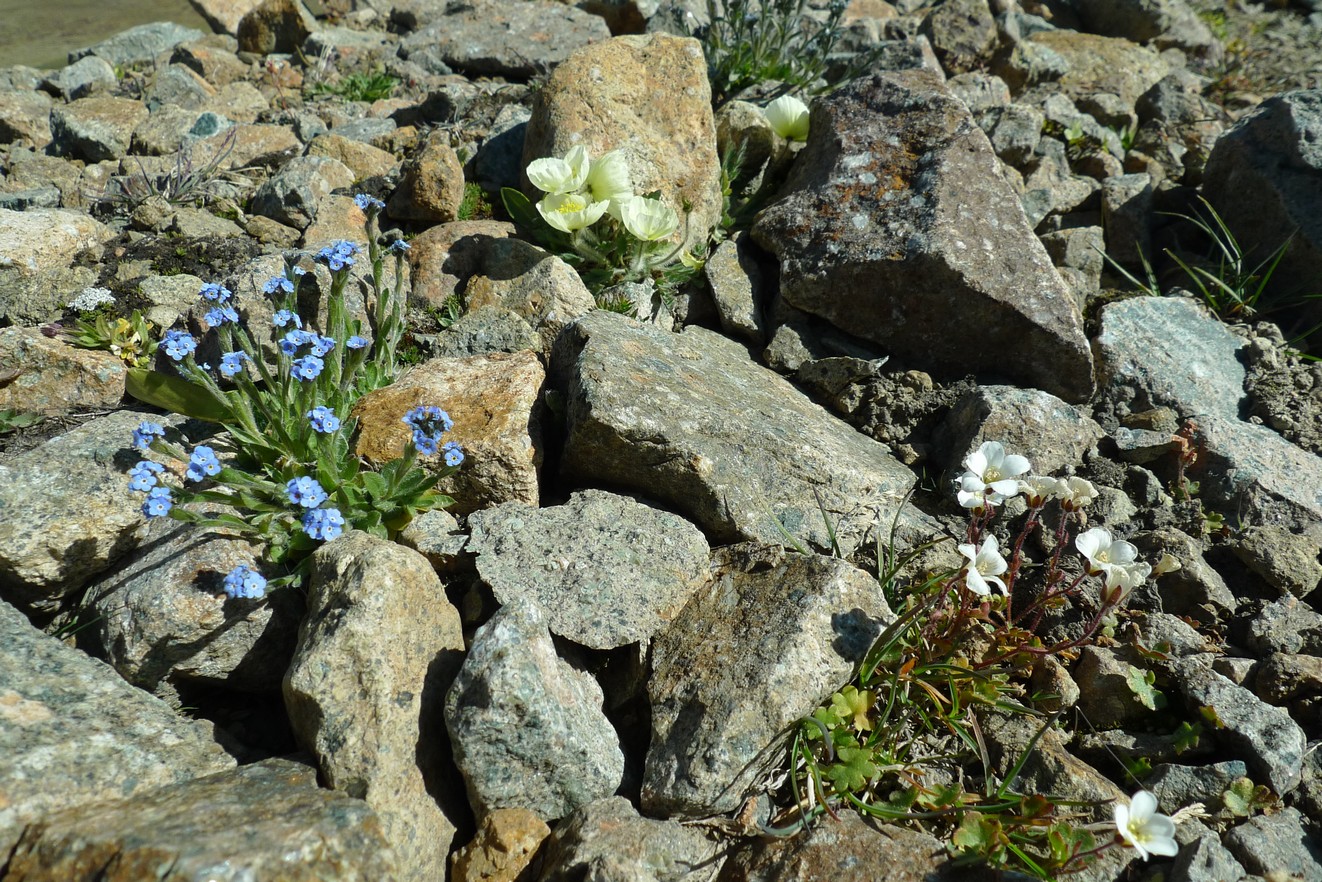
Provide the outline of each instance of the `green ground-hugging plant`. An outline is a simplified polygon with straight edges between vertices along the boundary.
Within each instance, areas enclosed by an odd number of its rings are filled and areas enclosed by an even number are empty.
[[[884,47],[852,53],[841,58],[837,50],[845,31],[843,16],[847,6],[846,0],[831,0],[824,11],[813,10],[805,0],[707,0],[709,23],[701,37],[715,107],[721,106],[760,86],[770,91],[769,98],[788,93],[818,93],[851,80],[873,69]]]
[[[893,536],[878,548],[879,582],[896,618],[875,641],[854,679],[794,729],[788,753],[786,807],[774,832],[789,834],[843,807],[890,822],[910,824],[947,840],[954,855],[1047,879],[1080,868],[1104,849],[1127,844],[1143,854],[1175,854],[1172,820],[1156,812],[1155,798],[1141,790],[1128,805],[1116,805],[1115,826],[1085,823],[1081,809],[1095,806],[1017,790],[1015,780],[1045,731],[1056,722],[1026,685],[1033,664],[1088,644],[1128,595],[1153,569],[1137,558],[1135,547],[1098,527],[1073,535],[1082,524],[1081,512],[1098,494],[1088,481],[1031,476],[1029,462],[988,441],[965,461],[967,470],[958,483],[958,500],[971,514],[964,542],[957,548],[966,563],[957,570],[911,577],[906,569],[928,546],[897,557]],[[1019,714],[1039,720],[1036,734],[1002,777],[994,775],[980,721],[993,714]],[[1041,526],[1049,504],[1059,509],[1048,559],[1028,581],[1023,546],[1028,536]],[[1023,494],[1028,510],[1006,557],[991,527],[1003,501]],[[1045,614],[1078,603],[1086,612],[1075,636],[1048,642],[1037,634]],[[1078,567],[1064,558],[1071,545],[1083,559]]]
[[[353,73],[342,76],[333,83],[318,82],[311,86],[310,94],[315,96],[326,94],[337,96],[349,101],[371,102],[391,97],[399,84],[399,79],[386,73],[382,70],[375,70],[367,73]]]
[[[174,412],[213,422],[226,432],[214,446],[196,445],[190,452],[168,440],[162,425],[145,420],[134,433],[133,447],[185,465],[182,483],[164,461],[146,458],[130,470],[130,489],[146,495],[142,511],[149,517],[163,516],[255,537],[265,544],[267,561],[278,574],[270,580],[250,567],[240,566],[225,578],[225,591],[235,597],[261,597],[267,588],[300,581],[308,554],[320,543],[337,537],[346,526],[391,538],[419,513],[453,501],[434,489],[439,480],[454,472],[464,460],[457,443],[439,440],[453,426],[447,414],[435,405],[419,405],[400,417],[413,431],[399,458],[373,471],[349,447],[356,421],[349,414],[359,397],[393,382],[399,367],[398,348],[404,329],[403,261],[407,243],[397,238],[383,246],[375,223],[384,203],[361,194],[355,201],[366,214],[372,295],[366,306],[372,334],[370,341],[345,306],[345,290],[360,247],[341,240],[314,255],[330,269],[331,281],[324,334],[306,328],[293,308],[300,281],[308,271],[305,254],[286,258],[286,274],[269,279],[263,289],[276,305],[271,333],[275,354],[269,359],[240,320],[233,293],[219,284],[206,284],[200,293],[210,308],[204,320],[216,333],[222,354],[215,370],[194,360],[198,341],[183,330],[167,331],[160,345],[180,376],[142,370],[129,372],[129,390],[135,397]],[[446,466],[429,472],[416,466],[418,455],[441,455]],[[385,255],[395,258],[395,287],[384,284]]]

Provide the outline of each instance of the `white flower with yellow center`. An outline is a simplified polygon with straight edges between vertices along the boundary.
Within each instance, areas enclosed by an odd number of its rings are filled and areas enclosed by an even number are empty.
[[[1153,794],[1144,790],[1135,794],[1127,806],[1117,802],[1114,808],[1116,826],[1120,836],[1128,844],[1136,849],[1145,861],[1152,855],[1175,856],[1180,848],[1174,837],[1176,826],[1173,819],[1157,812],[1157,800]]]
[[[678,218],[675,211],[658,199],[636,196],[623,204],[621,211],[621,220],[628,231],[636,238],[643,241],[655,241],[666,239],[678,229]]]
[[[1030,471],[1031,465],[1025,457],[1006,453],[1002,444],[995,441],[987,441],[965,459],[963,464],[968,471],[965,477],[972,476],[979,482],[999,496],[1007,498],[1017,495],[1020,491],[1018,478]],[[964,490],[974,491],[973,482],[962,482]]]
[[[792,141],[806,141],[809,128],[809,110],[802,100],[789,95],[785,95],[772,101],[764,110],[764,115],[774,131],[780,136]]]
[[[590,202],[586,196],[576,193],[550,194],[536,204],[536,208],[546,222],[554,228],[566,233],[572,233],[596,222],[605,212],[608,206],[607,202]]]
[[[1115,540],[1105,528],[1095,527],[1078,536],[1075,541],[1077,549],[1087,559],[1089,572],[1093,574],[1104,574],[1107,590],[1119,589],[1126,594],[1145,580],[1152,571],[1149,564],[1137,560],[1137,548],[1125,540]]]
[[[1095,486],[1085,479],[1078,477],[1070,477],[1062,480],[1063,490],[1061,496],[1062,506],[1069,511],[1076,511],[1086,506],[1096,499],[1099,494]]]
[[[970,561],[964,570],[965,582],[970,591],[981,596],[990,595],[990,586],[995,584],[1002,594],[1007,592],[1005,582],[998,577],[1008,569],[1008,564],[999,552],[998,541],[995,536],[987,536],[980,549],[971,544],[962,544],[958,546],[958,552]]]
[[[532,161],[525,170],[530,182],[539,189],[549,194],[557,195],[574,193],[583,188],[590,171],[590,162],[586,149],[580,145],[570,149],[564,158],[543,158]]]

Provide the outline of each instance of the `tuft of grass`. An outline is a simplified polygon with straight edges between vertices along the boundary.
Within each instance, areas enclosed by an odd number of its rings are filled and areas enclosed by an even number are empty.
[[[137,173],[112,179],[100,203],[130,213],[149,199],[159,196],[171,204],[198,203],[205,201],[211,194],[211,187],[220,172],[221,166],[233,151],[238,130],[231,128],[211,160],[201,166],[195,166],[190,151],[185,147],[177,152],[174,166],[164,174],[149,174],[139,159]]]
[[[1252,318],[1257,312],[1258,307],[1277,268],[1293,240],[1293,234],[1261,262],[1251,265],[1242,247],[1222,218],[1205,198],[1198,196],[1208,216],[1174,213],[1170,215],[1190,222],[1209,239],[1209,259],[1213,261],[1212,268],[1190,263],[1171,250],[1166,248],[1166,254],[1183,270],[1208,306],[1222,319]]]
[[[847,0],[831,0],[821,21],[813,17],[807,0],[707,0],[709,23],[702,44],[708,67],[714,106],[719,107],[764,83],[775,87],[769,98],[788,93],[816,94],[852,80],[872,70],[883,48],[855,54],[841,66],[835,51],[845,29],[842,22]]]
[[[397,78],[379,70],[368,73],[356,73],[345,75],[334,83],[316,83],[311,90],[313,95],[327,94],[337,96],[349,101],[371,102],[391,97],[401,81]]]

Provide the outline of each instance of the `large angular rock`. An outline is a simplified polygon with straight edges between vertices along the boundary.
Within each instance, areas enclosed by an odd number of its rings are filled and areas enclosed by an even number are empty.
[[[142,551],[124,568],[90,586],[85,602],[95,613],[94,630],[110,664],[129,682],[169,700],[180,684],[203,682],[241,691],[276,692],[293,652],[304,605],[301,592],[292,587],[271,591],[263,603],[226,598],[222,578],[239,564],[261,571],[261,549],[248,541],[162,518],[148,524]]]
[[[277,174],[261,185],[253,196],[251,211],[299,229],[306,229],[317,216],[319,202],[333,190],[350,187],[356,176],[347,166],[337,160],[319,156],[303,156],[294,158],[284,165]]]
[[[1143,297],[1112,303],[1102,310],[1100,335],[1094,341],[1099,363],[1100,408],[1104,421],[1165,405],[1196,422],[1199,457],[1189,474],[1202,483],[1204,499],[1247,518],[1250,523],[1304,530],[1322,521],[1322,498],[1315,489],[1322,484],[1322,458],[1295,446],[1269,428],[1239,419],[1245,403],[1245,368],[1237,357],[1245,343],[1192,299]]]
[[[47,882],[93,879],[114,882],[211,880],[220,882],[362,882],[399,878],[379,821],[366,803],[318,788],[314,769],[287,760],[271,759],[197,780],[139,793],[127,799],[62,812],[27,828],[8,865],[6,879]]]
[[[950,415],[944,422],[944,430],[950,437],[951,454],[948,459],[948,468],[953,469],[985,441],[1000,441],[1009,452],[1026,456],[1032,465],[1034,475],[1056,475],[1068,468],[1079,466],[1105,433],[1091,417],[1048,393],[1005,386],[981,386],[968,393],[952,407]]]
[[[203,38],[203,32],[174,22],[157,21],[131,27],[93,45],[70,53],[70,61],[89,55],[96,55],[113,66],[127,67],[131,65],[153,61],[156,57],[182,43]]]
[[[1306,817],[1296,808],[1291,805],[1278,814],[1256,816],[1235,827],[1226,834],[1225,843],[1227,848],[1249,872],[1269,878],[1322,879],[1322,842],[1306,823]]]
[[[559,825],[544,849],[542,881],[589,878],[609,882],[691,882],[700,867],[705,879],[718,870],[723,859],[719,845],[696,828],[676,822],[642,817],[626,798],[614,796],[588,803],[577,810]]]
[[[503,606],[477,633],[446,701],[445,722],[454,745],[455,761],[465,778],[472,807],[479,817],[499,808],[521,807],[530,809],[547,821],[557,820],[591,801],[614,794],[623,779],[624,757],[616,733],[602,711],[603,692],[592,676],[557,658],[542,610],[531,603]]]
[[[576,271],[560,258],[527,242],[516,239],[486,240],[477,269],[467,280],[463,297],[468,314],[492,308],[513,313],[538,332],[542,342],[541,353],[546,354],[566,324],[596,308],[596,302]]]
[[[100,244],[115,235],[109,228],[82,212],[57,209],[39,209],[24,211],[0,210],[0,271],[32,275],[44,270],[67,267],[78,251]]]
[[[24,328],[0,328],[0,376],[14,377],[0,388],[0,410],[8,409],[45,415],[63,414],[78,409],[111,409],[117,407],[124,395],[126,366],[118,357],[108,352],[76,348],[45,336],[39,330]]]
[[[1268,784],[1277,794],[1285,796],[1300,783],[1306,747],[1305,735],[1285,710],[1268,705],[1247,689],[1214,672],[1204,656],[1195,656],[1175,661],[1173,669],[1178,686],[1190,711],[1196,712],[1203,707],[1211,707],[1221,725],[1215,728],[1215,738],[1245,760],[1253,779]]]
[[[179,718],[165,704],[126,683],[110,667],[34,629],[17,610],[0,601],[0,855],[8,855],[28,825],[53,812],[103,800],[124,798],[143,791],[229,769],[235,764],[215,742],[210,725]]]
[[[507,238],[515,233],[515,227],[510,223],[487,220],[462,221],[430,227],[412,240],[408,258],[412,285],[409,296],[411,305],[441,308],[448,299],[464,289],[464,284],[469,277],[480,271],[489,248],[495,240]],[[532,248],[531,244],[519,242]]]
[[[553,360],[555,383],[565,396],[567,436],[562,467],[569,476],[629,488],[672,505],[719,542],[755,539],[770,543],[785,542],[785,533],[820,548],[832,547],[826,519],[832,523],[842,549],[857,547],[878,519],[887,529],[899,511],[902,539],[931,536],[936,525],[914,508],[900,505],[914,477],[881,445],[840,422],[779,376],[753,363],[744,348],[713,332],[694,327],[677,336],[606,311],[597,311],[569,326],[558,341]]]
[[[527,350],[511,354],[499,353],[458,358],[438,358],[412,368],[390,386],[364,396],[354,408],[361,425],[354,452],[378,464],[400,457],[411,432],[401,417],[416,405],[437,405],[447,412],[454,422],[454,429],[444,440],[455,440],[467,457],[459,472],[439,483],[438,488],[455,499],[454,511],[467,512],[514,500],[537,506],[540,495],[538,477],[542,456],[539,398],[545,371],[533,352]],[[420,462],[443,464],[440,455],[420,458]]]
[[[1272,275],[1267,297],[1296,298],[1314,291],[1305,280],[1322,277],[1322,215],[1315,209],[1322,197],[1322,89],[1286,92],[1264,101],[1216,141],[1204,169],[1202,193],[1225,222],[1253,263],[1266,258],[1289,239],[1288,251]],[[1304,306],[1305,320],[1300,326],[1311,329],[1322,317],[1322,309],[1315,300]]]
[[[43,614],[55,612],[63,598],[137,544],[134,533],[143,523],[140,496],[128,492],[126,472],[140,457],[130,446],[132,432],[144,418],[170,424],[155,414],[123,411],[94,420],[0,466],[0,597],[27,610]]]
[[[496,76],[512,78],[527,78],[561,64],[576,50],[590,43],[609,39],[610,33],[604,19],[581,10],[542,0],[514,3],[497,0],[480,0],[447,9],[446,14],[402,40],[402,49],[406,58],[416,54],[433,55],[444,64],[470,76]]]
[[[659,190],[662,198],[682,217],[684,202],[691,206],[687,242],[703,242],[721,217],[720,167],[706,66],[699,41],[662,34],[618,37],[584,48],[569,58],[537,93],[524,144],[523,165],[539,157],[563,157],[572,146],[582,145],[593,158],[615,149],[622,150],[630,170],[634,192],[641,194]],[[656,100],[657,95],[667,95],[665,102]],[[534,187],[528,191],[541,198]]]
[[[463,166],[449,142],[449,134],[437,131],[402,166],[399,182],[388,204],[387,211],[391,218],[440,223],[448,223],[456,220],[458,210],[464,197],[464,179]]]
[[[315,754],[328,786],[365,800],[380,815],[385,837],[395,851],[401,880],[431,880],[441,877],[455,831],[457,784],[448,768],[441,718],[443,698],[456,672],[463,644],[459,615],[446,598],[443,586],[421,554],[355,530],[319,549],[313,556],[308,600],[309,614],[300,630],[299,649],[285,679],[284,692],[293,727],[300,741]]]
[[[1055,77],[1064,96],[1076,101],[1098,93],[1109,93],[1118,97],[1124,106],[1132,108],[1143,93],[1170,72],[1170,67],[1156,51],[1137,45],[1123,38],[1102,36],[1061,28],[1038,31],[1027,37],[1023,44],[1052,53],[1063,63],[1063,70]]]
[[[50,97],[43,92],[23,91],[0,92],[0,143],[11,144],[22,141],[35,150],[42,150],[50,141],[49,115],[52,103]]]
[[[845,331],[880,344],[924,367],[930,364],[957,370],[986,372],[1038,387],[1068,401],[1087,400],[1093,389],[1091,355],[1071,293],[1032,231],[1014,193],[999,173],[992,147],[965,107],[934,75],[920,70],[873,74],[814,102],[808,144],[799,155],[786,186],[787,196],[761,213],[753,229],[754,238],[781,261],[781,294],[790,305],[825,318]]]
[[[88,97],[54,108],[51,113],[52,149],[62,155],[91,162],[122,158],[128,151],[133,130],[148,119],[149,111],[140,101],[116,97]]]
[[[873,577],[836,558],[788,553],[782,548],[749,543],[721,549],[713,557],[713,579],[652,643],[653,674],[647,685],[652,709],[652,733],[642,791],[642,806],[651,814],[707,816],[735,810],[766,769],[765,762],[780,760],[773,747],[794,721],[812,712],[819,703],[848,680],[892,615]]]
[[[1186,297],[1134,297],[1106,305],[1101,312],[1101,330],[1094,342],[1098,365],[1099,398],[1103,409],[1118,418],[1165,405],[1184,417],[1214,414],[1237,420],[1244,397],[1245,368],[1236,357],[1245,342],[1210,315],[1197,301]]]
[[[680,517],[609,492],[589,490],[573,494],[565,505],[537,509],[522,503],[510,503],[472,514],[468,523],[473,534],[466,550],[477,555],[477,572],[502,605],[533,603],[547,611],[548,625],[554,634],[595,649],[611,649],[637,642],[645,645],[657,631],[670,622],[707,577],[709,550],[701,531]]]
[[[794,880],[832,880],[836,882],[959,882],[990,882],[1001,877],[996,871],[984,867],[955,865],[948,858],[947,844],[925,833],[891,825],[874,825],[852,811],[842,811],[838,821],[815,824],[806,835],[781,838],[764,838],[738,849],[728,860],[718,878],[719,882],[790,882]]]

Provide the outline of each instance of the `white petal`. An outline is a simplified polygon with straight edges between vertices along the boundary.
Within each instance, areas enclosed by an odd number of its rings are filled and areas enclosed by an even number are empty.
[[[987,454],[984,452],[986,447],[995,442],[988,442],[972,453],[964,460],[963,464],[969,471],[980,479],[987,469],[989,464]]]
[[[1155,795],[1145,790],[1139,790],[1131,799],[1129,809],[1130,816],[1135,826],[1140,826],[1155,814],[1158,805]]]
[[[1020,490],[1020,482],[1012,478],[995,481],[989,485],[995,492],[1007,498],[1013,497],[1019,494]]]
[[[1016,477],[1026,473],[1031,470],[1031,465],[1025,457],[1018,455],[1009,455],[1004,458],[1002,465],[1002,473],[1012,477]]]
[[[976,562],[977,552],[975,546],[971,544],[961,544],[957,546],[957,551],[971,562]]]
[[[1109,546],[1111,539],[1109,532],[1105,528],[1095,527],[1076,537],[1075,543],[1077,550],[1092,562],[1101,548]]]

